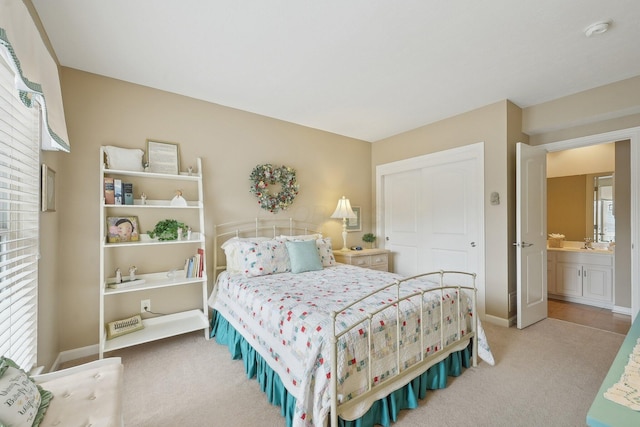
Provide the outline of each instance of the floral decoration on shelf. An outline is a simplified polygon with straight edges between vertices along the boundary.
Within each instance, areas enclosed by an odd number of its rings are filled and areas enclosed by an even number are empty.
[[[280,210],[286,210],[293,202],[298,193],[299,187],[296,177],[296,173],[294,169],[286,166],[274,166],[270,164],[265,164],[261,165],[257,165],[252,171],[249,178],[252,183],[249,191],[257,197],[260,207],[273,213],[277,213]],[[282,190],[275,194],[271,194],[268,187],[275,184],[280,184]]]

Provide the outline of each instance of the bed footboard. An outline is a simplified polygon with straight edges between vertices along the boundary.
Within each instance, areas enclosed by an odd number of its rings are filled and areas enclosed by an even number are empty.
[[[404,386],[452,353],[464,349],[472,339],[472,365],[477,367],[478,343],[478,335],[476,274],[456,271],[436,271],[397,280],[390,284],[346,305],[340,309],[331,313],[332,324],[333,328],[331,338],[331,376],[330,380],[331,396],[331,427],[338,427],[338,417],[343,415],[351,409],[371,399],[379,399]],[[361,393],[348,399],[338,393],[338,349],[340,338],[361,328],[364,322],[368,339],[368,350],[366,356],[367,389]],[[374,316],[385,310],[395,311],[395,342],[393,352],[395,359],[395,374],[387,377],[382,381],[376,379],[372,369],[376,356],[372,350],[372,328],[374,328]],[[405,315],[401,307],[404,300],[419,299],[419,355],[417,361],[408,366],[401,360],[402,336],[401,329],[406,322]],[[338,328],[340,313],[363,301],[389,289],[395,290],[396,299],[377,309],[364,313],[361,319],[346,326]],[[439,316],[439,337],[441,345],[436,351],[426,351],[425,337],[426,331],[425,313],[428,309],[425,305],[429,295],[438,295],[440,303]],[[447,322],[456,322],[457,332],[454,337],[445,337],[445,311],[442,306],[447,292],[455,291],[455,319],[446,318]],[[401,292],[405,283],[410,282],[415,283],[418,279],[432,285],[411,293]],[[469,298],[471,303],[470,322],[470,331],[463,334],[465,327],[461,322],[467,322],[468,309],[469,305],[464,303],[463,298]]]

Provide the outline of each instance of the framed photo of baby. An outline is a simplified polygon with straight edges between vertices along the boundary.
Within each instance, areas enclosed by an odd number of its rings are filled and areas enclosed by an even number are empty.
[[[134,242],[139,240],[139,233],[138,220],[137,216],[129,216],[125,217],[107,217],[107,243]]]

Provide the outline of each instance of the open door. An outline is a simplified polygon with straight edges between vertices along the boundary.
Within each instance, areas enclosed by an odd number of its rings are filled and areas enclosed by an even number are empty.
[[[520,330],[547,317],[547,272],[546,193],[546,150],[518,142],[516,149],[516,240],[514,244],[517,248],[517,326]]]

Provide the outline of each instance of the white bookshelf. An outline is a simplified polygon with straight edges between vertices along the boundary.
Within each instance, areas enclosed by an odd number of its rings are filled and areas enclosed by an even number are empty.
[[[203,329],[205,338],[209,339],[209,325],[207,299],[206,251],[203,261],[203,277],[187,277],[184,270],[175,268],[176,258],[172,253],[179,248],[195,254],[198,249],[205,249],[202,167],[201,159],[197,158],[196,173],[182,173],[175,175],[110,169],[106,168],[104,148],[100,149],[100,180],[99,185],[100,207],[100,261],[99,358],[107,352]],[[197,307],[175,312],[162,308],[163,315],[142,314],[144,329],[107,340],[105,325],[109,322],[120,319],[110,317],[110,304],[116,304],[126,298],[133,307],[149,291],[164,292],[171,288],[183,288],[187,291],[197,292],[201,301]],[[148,234],[139,234],[139,240],[132,242],[109,243],[107,237],[107,218],[137,216],[141,222],[146,219],[146,230],[152,229],[149,224],[159,218],[186,217],[192,230],[190,238],[168,241],[161,241],[150,238]],[[144,200],[136,197],[131,205],[106,204],[104,197],[104,177],[110,177],[134,184],[134,194],[139,195],[135,186],[140,185],[148,191],[163,195],[172,188],[188,187],[189,194],[186,206],[173,206],[170,199],[152,198]],[[131,286],[112,288],[107,285],[114,282],[115,269],[120,268],[124,280],[129,278],[128,269],[130,265],[145,265],[149,248],[161,248],[161,257],[154,252],[154,265],[165,264],[166,268],[155,271],[136,271],[135,278],[145,281]],[[116,260],[127,259],[127,265],[116,265]],[[140,313],[138,309],[120,318]],[[127,256],[117,256],[120,251]]]
[[[144,329],[109,340],[104,337],[105,341],[103,351],[106,352],[141,344],[186,333],[209,328],[207,319],[202,315],[202,311],[196,309],[194,310],[186,311],[143,320]]]

